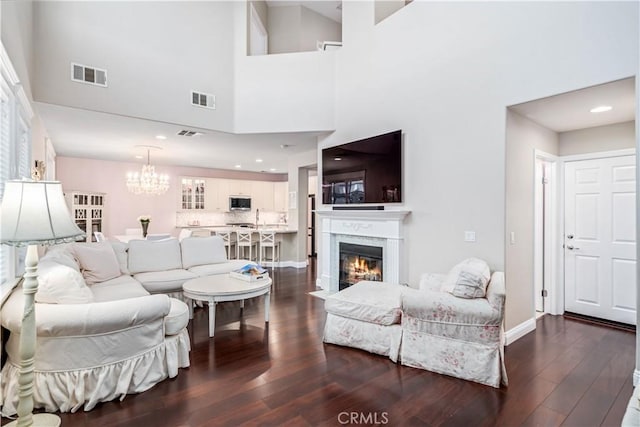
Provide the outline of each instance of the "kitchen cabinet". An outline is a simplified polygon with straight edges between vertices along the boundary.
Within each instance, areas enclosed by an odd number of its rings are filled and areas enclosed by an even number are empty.
[[[258,209],[261,211],[274,211],[274,183],[266,181],[251,181],[251,188],[252,210]]]
[[[250,196],[251,194],[251,181],[245,180],[235,180],[231,179],[226,181],[230,182],[229,183],[229,196],[237,195]]]
[[[180,198],[178,206],[180,210],[205,210],[205,178],[180,177]]]
[[[274,211],[279,212],[288,212],[288,181],[282,182],[274,182]]]

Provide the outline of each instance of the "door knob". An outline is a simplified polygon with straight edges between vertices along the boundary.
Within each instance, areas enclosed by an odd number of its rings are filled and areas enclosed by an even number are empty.
[[[574,237],[574,235],[572,234],[568,234],[567,237],[567,239],[573,239]]]

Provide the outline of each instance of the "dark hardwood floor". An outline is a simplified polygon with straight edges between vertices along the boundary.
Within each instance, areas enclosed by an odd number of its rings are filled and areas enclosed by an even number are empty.
[[[507,347],[505,353],[510,387],[497,389],[392,363],[389,359],[357,350],[322,344],[321,340],[324,321],[323,301],[308,295],[308,291],[315,290],[315,271],[308,270],[282,269],[275,271],[270,324],[265,328],[262,298],[247,301],[241,317],[239,303],[218,304],[216,336],[208,338],[207,310],[197,309],[189,326],[192,343],[191,367],[181,371],[177,378],[164,381],[146,392],[99,405],[93,411],[62,415],[62,426],[230,426],[247,425],[280,426],[335,426],[349,423],[357,424],[476,426],[564,425],[569,426],[619,426],[632,391],[635,347],[635,335],[628,332],[565,319],[559,316],[546,316],[539,320],[537,330]]]

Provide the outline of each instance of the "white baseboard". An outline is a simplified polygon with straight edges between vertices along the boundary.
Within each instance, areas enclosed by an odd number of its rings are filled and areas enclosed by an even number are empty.
[[[633,383],[634,387],[637,387],[640,382],[640,371],[637,369],[635,369],[633,375]]]
[[[308,261],[280,261],[277,266],[280,267],[287,267],[302,268],[306,268],[308,265]]]
[[[532,318],[525,321],[511,329],[505,332],[505,345],[509,345],[530,332],[534,331],[536,328],[536,318]]]

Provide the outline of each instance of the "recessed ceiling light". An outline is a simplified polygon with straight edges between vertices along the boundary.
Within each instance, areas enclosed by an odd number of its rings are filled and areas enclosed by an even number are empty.
[[[239,164],[237,164],[233,167],[237,168],[241,168],[242,166]]]
[[[168,138],[164,135],[159,135],[161,134],[157,135],[156,134],[155,138],[161,140],[165,140]]]
[[[143,156],[141,155],[136,155],[135,158],[138,159],[143,159]]]
[[[276,170],[276,168],[271,168],[269,169],[271,172],[275,172]]]
[[[334,160],[336,161],[340,161],[343,159],[340,157],[334,157]]]
[[[263,161],[263,159],[259,158],[258,157],[255,161],[258,163],[262,163]]]
[[[606,105],[602,105],[593,108],[589,111],[592,113],[599,113],[609,111],[614,107]]]

